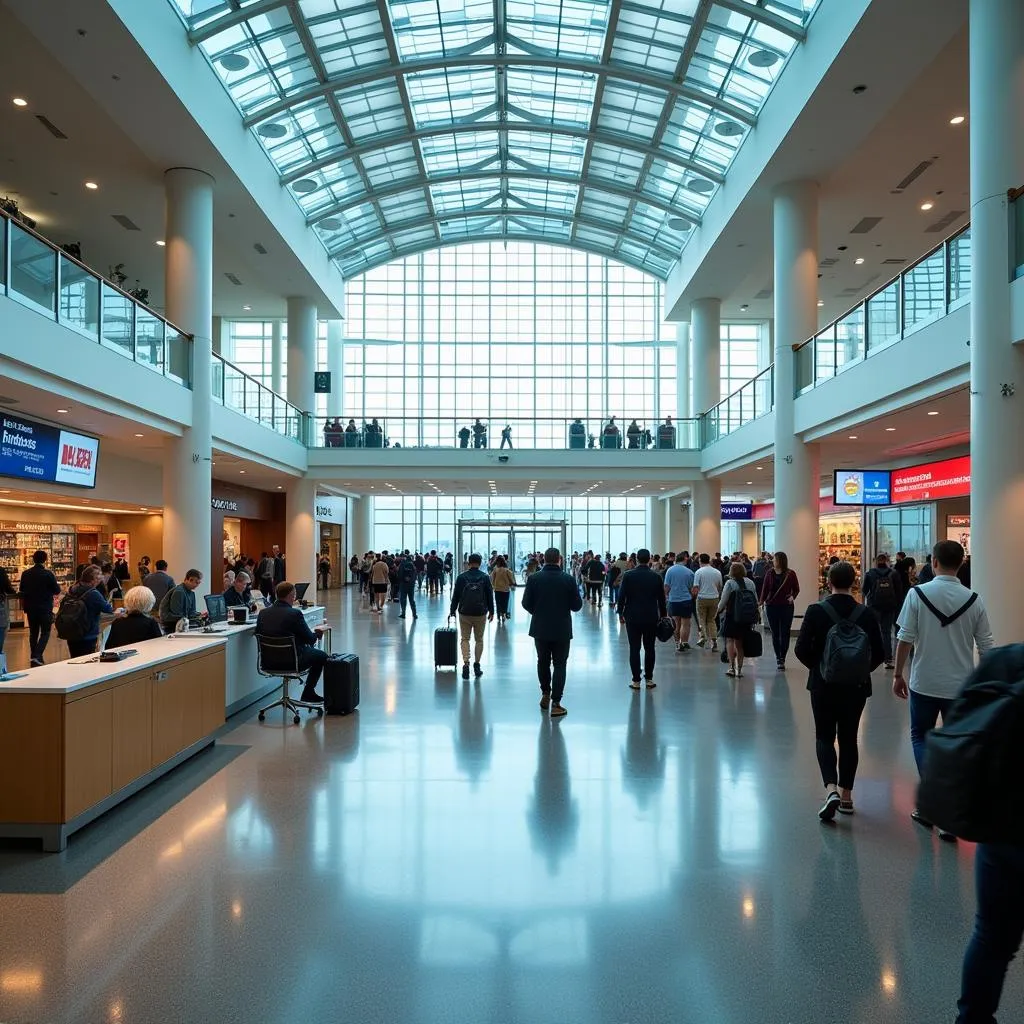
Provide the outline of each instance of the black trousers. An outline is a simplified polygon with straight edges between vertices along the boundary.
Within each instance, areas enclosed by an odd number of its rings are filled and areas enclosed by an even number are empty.
[[[859,762],[858,737],[859,724],[867,699],[865,691],[859,688],[830,687],[826,685],[811,690],[811,704],[815,727],[817,757],[824,785],[837,785],[845,790],[853,788]],[[836,740],[839,748],[837,769]]]
[[[777,662],[785,662],[789,650],[792,626],[794,615],[794,606],[788,603],[783,605],[765,605],[765,612],[771,631],[774,651]]]
[[[304,692],[313,691],[319,681],[329,656],[323,649],[316,647],[306,647],[300,649],[298,655],[298,665],[301,670],[309,669],[304,688]]]
[[[417,616],[417,610],[414,596],[415,588],[414,584],[400,586],[399,591],[399,597],[402,616],[406,614],[406,607],[407,601],[413,616]]]
[[[67,643],[70,658],[78,658],[90,655],[95,654],[97,645],[97,638],[76,641],[68,640]]]
[[[496,611],[498,615],[508,616],[510,596],[510,591],[495,591],[494,594],[496,605]]]
[[[53,616],[51,612],[37,612],[27,611],[26,616],[28,620],[30,644],[30,660],[42,661],[43,655],[50,638],[53,621]]]
[[[550,694],[553,703],[560,703],[564,690],[566,678],[566,667],[571,641],[550,641],[535,638],[535,644],[538,660],[538,676],[541,690],[545,694]]]
[[[656,641],[656,623],[641,625],[627,623],[626,628],[629,645],[629,662],[633,680],[641,679],[640,650],[642,644],[644,651],[644,677],[649,681],[653,678],[656,656],[655,651]]]

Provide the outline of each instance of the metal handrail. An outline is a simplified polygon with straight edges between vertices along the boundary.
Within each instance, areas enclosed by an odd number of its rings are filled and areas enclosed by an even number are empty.
[[[701,416],[702,448],[733,432],[740,427],[770,412],[774,406],[774,363],[768,366]],[[766,391],[766,400],[758,401],[759,391]],[[733,408],[737,410],[737,416],[732,415]]]
[[[303,412],[257,378],[247,373],[218,353],[212,353],[213,371],[211,375],[212,397],[225,407],[230,408],[265,426],[304,445],[308,443],[310,414]],[[242,382],[240,402],[234,400],[227,387],[229,369]],[[256,397],[255,407],[251,407],[248,401],[249,386],[255,387]]]

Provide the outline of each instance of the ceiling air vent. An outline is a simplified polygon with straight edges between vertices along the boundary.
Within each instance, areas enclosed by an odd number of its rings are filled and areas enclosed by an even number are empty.
[[[266,255],[268,251],[261,243],[255,243],[253,247],[258,254],[262,255]]]
[[[769,281],[766,285],[760,292],[755,295],[755,299],[762,300],[771,299],[773,296],[773,282]]]
[[[69,137],[53,124],[48,118],[38,113],[35,118],[56,138],[61,140],[65,140]]]
[[[892,191],[898,193],[903,191],[931,166],[934,161],[930,160],[925,160],[914,167],[894,188]]]
[[[878,225],[882,219],[881,217],[863,217],[850,231],[851,234],[866,234],[873,230]]]
[[[882,261],[882,265],[896,266],[905,264],[907,262],[906,258],[889,258]]]
[[[121,214],[116,215],[112,215],[112,218],[127,231],[139,231],[141,230],[138,225],[133,222],[128,216]]]
[[[234,285],[237,286],[241,286],[242,282],[234,274],[226,271],[224,276]]]
[[[824,267],[829,267],[833,266],[839,262],[838,258],[828,257],[820,261],[819,266]]]
[[[925,229],[926,233],[937,233],[945,230],[956,221],[965,215],[967,211],[953,210]]]

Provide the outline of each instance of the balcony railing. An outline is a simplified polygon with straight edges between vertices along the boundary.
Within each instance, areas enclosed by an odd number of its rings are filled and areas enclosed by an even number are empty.
[[[510,429],[503,446],[534,450],[585,449],[623,450],[641,457],[644,452],[659,450],[700,450],[699,419],[690,419],[668,422],[651,420],[616,420],[614,429],[609,429],[609,417],[571,418],[525,418],[476,420],[465,417],[391,417],[365,422],[361,420],[348,430],[346,420],[335,421],[319,416],[311,423],[310,447],[437,449],[502,449],[504,429]]]
[[[302,444],[306,443],[308,417],[272,390],[214,352],[212,370],[212,393],[215,401],[224,406],[230,408],[271,429]]]
[[[1013,275],[1015,279],[1024,277],[1024,187],[1015,190],[1010,196],[1011,202],[1011,233],[1013,240],[1013,250],[1014,254],[1013,267]]]
[[[191,337],[28,227],[0,210],[0,293],[93,341],[116,351],[187,387],[191,387]]]
[[[866,299],[800,346],[796,353],[796,393],[801,394],[836,376],[848,367],[901,340],[909,334],[942,317],[970,299],[971,235],[968,225],[953,235]]]
[[[703,419],[703,432],[702,445],[706,446],[728,435],[744,425],[770,412],[774,404],[774,366],[771,365],[706,413]]]

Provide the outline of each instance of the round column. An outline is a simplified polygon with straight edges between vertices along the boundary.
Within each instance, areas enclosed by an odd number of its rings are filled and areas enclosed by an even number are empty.
[[[331,392],[327,397],[327,415],[331,417],[342,417],[344,412],[344,355],[343,320],[329,320],[327,326],[327,366],[331,374]]]
[[[664,554],[668,547],[665,510],[665,502],[657,497],[650,497],[646,500],[648,505],[649,539],[649,550],[655,554]]]
[[[817,445],[805,444],[795,433],[796,356],[793,348],[813,336],[817,328],[818,219],[818,188],[815,182],[803,181],[779,186],[774,197],[774,380],[775,452],[774,475],[776,549],[784,551],[799,579],[804,581],[796,606],[799,612],[817,598],[819,493],[820,489],[820,458]]]
[[[283,396],[284,392],[284,358],[283,325],[282,321],[275,319],[272,323],[271,346],[271,384],[273,392]]]
[[[971,217],[971,500],[972,586],[984,599],[997,645],[1015,642],[1024,637],[1024,608],[1012,572],[1007,571],[1006,553],[1019,551],[1024,543],[1024,448],[1007,440],[1024,437],[1024,353],[1013,342],[1009,280],[1010,220],[1007,191],[1024,182],[1024,22],[1024,6],[1017,0],[970,0],[969,17]],[[1014,385],[1014,394],[1005,394],[1004,385]]]
[[[220,574],[220,558],[213,559],[211,496],[212,436],[211,432],[213,243],[213,178],[205,172],[189,168],[172,168],[165,173],[166,218],[165,223],[165,289],[167,318],[192,335],[192,420],[180,437],[165,440],[163,472],[163,557],[168,561],[171,574],[180,581],[189,568],[198,568],[205,574],[199,597],[210,591],[212,573]],[[219,574],[212,585],[219,590]]]
[[[299,295],[287,298],[288,343],[287,348],[287,398],[300,412],[311,413],[315,411],[314,374],[317,367],[317,314],[315,302]]]
[[[721,300],[716,298],[703,298],[693,302],[691,306],[690,334],[693,383],[693,415],[703,415],[721,400]]]
[[[288,578],[291,582],[311,582],[305,598],[314,601],[318,577],[316,566],[318,546],[317,526],[315,516],[316,483],[307,476],[289,482],[286,493],[286,522],[285,555]]]
[[[366,495],[351,499],[351,543],[352,553],[360,557],[372,548],[373,540],[373,510],[374,500],[372,496]]]
[[[717,479],[705,479],[694,483],[691,489],[692,500],[690,514],[690,523],[691,535],[690,550],[712,555],[721,549],[721,482]]]
[[[676,324],[676,339],[677,365],[676,390],[677,418],[686,419],[692,415],[690,398],[691,388],[691,359],[690,326],[689,322],[681,322]]]

